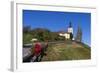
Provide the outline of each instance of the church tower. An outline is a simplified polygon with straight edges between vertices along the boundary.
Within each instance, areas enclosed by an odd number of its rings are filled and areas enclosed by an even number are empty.
[[[73,31],[72,24],[70,21],[68,29],[68,33],[72,33],[73,35]]]
[[[70,39],[73,40],[73,29],[71,21],[69,24],[68,31],[69,35],[70,33]]]

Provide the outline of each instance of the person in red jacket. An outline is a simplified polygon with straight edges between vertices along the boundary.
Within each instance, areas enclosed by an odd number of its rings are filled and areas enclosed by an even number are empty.
[[[38,62],[39,61],[41,54],[42,47],[41,43],[37,40],[37,42],[36,40],[33,48],[34,52],[33,50],[34,54],[33,52],[33,57],[31,61],[35,62],[33,61]]]
[[[41,44],[42,43],[36,42],[36,44],[34,46],[34,54],[35,56],[39,56],[41,52],[42,49]]]

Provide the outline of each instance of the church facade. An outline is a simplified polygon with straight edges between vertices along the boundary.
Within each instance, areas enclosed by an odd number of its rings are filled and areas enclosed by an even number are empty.
[[[60,36],[64,36],[67,40],[69,39],[74,40],[73,33],[73,28],[71,22],[69,23],[69,27],[68,27],[66,32],[60,32],[59,34]]]

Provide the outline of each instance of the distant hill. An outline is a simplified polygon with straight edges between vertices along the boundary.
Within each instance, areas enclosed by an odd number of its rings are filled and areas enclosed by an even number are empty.
[[[47,55],[42,58],[42,61],[52,61],[67,60],[85,60],[83,59],[87,60],[85,59],[91,59],[91,50],[89,46],[82,43],[77,42],[73,41],[68,41],[60,43],[58,42],[57,44],[57,42],[54,44],[49,44],[48,50],[47,51]]]

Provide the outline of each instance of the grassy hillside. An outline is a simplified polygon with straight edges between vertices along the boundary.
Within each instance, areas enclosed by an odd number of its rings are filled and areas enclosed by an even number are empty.
[[[50,44],[47,51],[47,55],[42,58],[42,61],[53,61],[66,60],[76,60],[89,59],[91,58],[91,51],[90,47],[89,47],[86,45],[74,42],[62,42],[64,43],[60,43]]]

